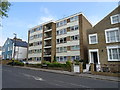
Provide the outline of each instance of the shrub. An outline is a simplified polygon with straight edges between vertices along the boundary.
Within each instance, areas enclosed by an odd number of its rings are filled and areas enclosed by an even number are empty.
[[[81,63],[77,60],[75,60],[74,59],[75,65],[79,65]]]
[[[69,60],[67,61],[66,62],[66,68],[67,66],[68,71],[71,71],[72,62]]]
[[[9,65],[15,65],[20,66],[24,66],[24,63],[20,62],[16,60],[12,61],[6,64]]]

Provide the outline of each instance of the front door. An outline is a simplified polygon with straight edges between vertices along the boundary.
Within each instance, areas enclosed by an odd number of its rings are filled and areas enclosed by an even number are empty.
[[[98,53],[98,49],[92,49],[90,50],[89,51],[89,58],[90,56],[89,60],[90,58],[90,63],[94,63],[95,67],[94,65],[94,70],[97,71],[97,68],[96,68],[99,63],[100,65],[99,60]]]

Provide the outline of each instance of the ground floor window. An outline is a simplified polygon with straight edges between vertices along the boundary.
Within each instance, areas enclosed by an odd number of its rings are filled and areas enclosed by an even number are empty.
[[[55,58],[58,60],[56,61],[67,61],[67,56],[59,56]]]
[[[35,57],[34,60],[39,61],[41,60],[41,57]]]
[[[80,56],[71,56],[71,60],[73,61],[76,60],[80,60]]]
[[[119,47],[117,46],[111,46],[113,47],[109,46],[107,48],[108,57],[108,61],[120,61],[120,45]]]

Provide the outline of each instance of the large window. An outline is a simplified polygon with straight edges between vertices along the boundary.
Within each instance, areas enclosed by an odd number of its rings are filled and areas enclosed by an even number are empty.
[[[70,22],[72,22],[78,20],[78,16],[75,16],[70,18]]]
[[[108,56],[108,61],[120,61],[120,46],[110,46],[112,47],[108,46],[107,48]]]
[[[67,61],[67,56],[59,56],[55,58],[58,60],[56,61]]]
[[[107,43],[116,42],[120,42],[120,29],[118,28],[113,28],[105,30],[106,42]]]
[[[67,29],[66,28],[64,29],[58,30],[56,34],[58,35],[62,35],[67,33]]]
[[[32,49],[34,50],[29,50],[29,54],[36,53],[42,53],[42,49]]]
[[[38,34],[35,35],[31,36],[30,35],[30,40],[37,39],[38,38],[42,38],[42,33]]]
[[[56,28],[57,27],[63,26],[67,24],[67,20],[64,20],[59,22],[56,24]]]
[[[70,31],[78,30],[79,26],[78,28],[78,25],[74,25],[76,26],[71,26],[70,29]]]
[[[120,14],[116,14],[116,15],[111,16],[111,24],[115,24],[120,22]]]
[[[61,38],[57,39],[57,44],[64,43],[66,43],[67,42],[66,37],[65,38]]]
[[[70,36],[70,40],[72,41],[73,40],[79,40],[79,35],[73,35],[75,36]]]
[[[57,53],[67,52],[67,47],[57,47],[56,50]]]
[[[76,60],[80,60],[80,56],[71,56],[71,60],[73,61]]]
[[[76,46],[70,46],[71,50],[80,50],[80,46],[78,45],[74,45]]]
[[[98,43],[97,34],[89,34],[89,44],[94,44]]]

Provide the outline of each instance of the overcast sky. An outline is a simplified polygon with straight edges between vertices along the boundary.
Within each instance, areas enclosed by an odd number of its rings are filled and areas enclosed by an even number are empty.
[[[118,3],[116,2],[60,2],[62,3],[58,2],[43,2],[12,2],[12,7],[11,5],[8,15],[9,13],[9,17],[2,20],[3,24],[3,26],[2,31],[0,28],[0,32],[2,35],[2,39],[0,34],[0,46],[4,44],[5,40],[9,37],[9,38],[13,38],[14,37],[13,33],[16,33],[18,37],[22,39],[27,41],[27,33],[29,29],[30,28],[40,24],[44,22],[46,22],[50,20],[57,20],[79,12],[82,12],[92,24],[93,25],[94,25],[98,22],[113,10],[118,6]]]

